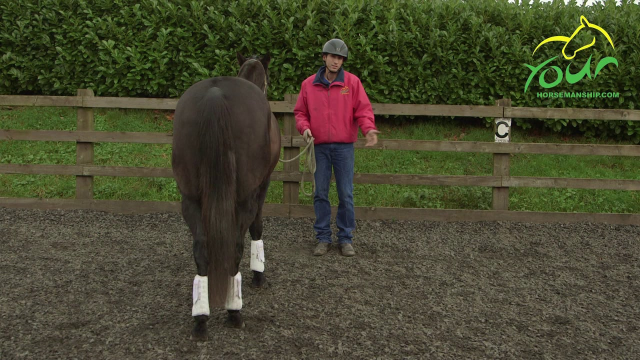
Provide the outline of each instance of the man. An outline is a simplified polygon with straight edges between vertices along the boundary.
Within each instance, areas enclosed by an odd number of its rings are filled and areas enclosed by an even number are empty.
[[[342,65],[348,58],[348,48],[341,39],[332,39],[325,43],[322,50],[323,66],[313,75],[304,80],[294,110],[297,130],[303,135],[306,141],[314,141],[316,161],[314,207],[316,218],[314,228],[318,242],[313,255],[321,256],[327,253],[332,241],[332,235],[330,226],[331,210],[328,194],[332,170],[335,174],[339,203],[336,219],[336,223],[339,230],[337,236],[342,256],[354,256],[352,232],[355,228],[355,217],[353,197],[354,144],[357,140],[358,126],[366,137],[366,146],[376,145],[378,131],[375,126],[374,116],[370,102],[359,78],[343,69]]]

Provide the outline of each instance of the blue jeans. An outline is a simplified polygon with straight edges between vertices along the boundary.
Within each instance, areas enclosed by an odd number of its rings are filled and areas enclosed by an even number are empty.
[[[316,169],[315,175],[316,189],[314,195],[314,207],[316,218],[314,226],[318,242],[332,243],[332,234],[330,226],[331,214],[331,205],[329,199],[330,182],[333,168],[335,176],[339,201],[336,219],[336,224],[339,230],[337,235],[339,243],[352,243],[352,232],[355,228],[355,217],[353,197],[354,151],[354,145],[350,143],[332,143],[315,145]]]

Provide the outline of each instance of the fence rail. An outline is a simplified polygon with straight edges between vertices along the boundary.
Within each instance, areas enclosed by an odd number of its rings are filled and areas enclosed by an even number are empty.
[[[367,149],[374,149],[420,151],[491,153],[526,154],[589,155],[618,156],[640,156],[640,147],[631,145],[560,144],[536,143],[505,143],[462,141],[403,140],[383,139],[376,145]],[[130,132],[79,131],[44,130],[0,130],[0,140],[50,141],[69,142],[141,143],[150,144],[171,144],[172,140],[171,134],[163,133]],[[291,147],[295,148],[304,147],[306,144],[301,136],[280,135],[283,147]],[[355,144],[355,148],[365,148],[363,139],[359,139]]]
[[[356,217],[362,219],[392,219],[454,221],[462,220],[481,221],[575,222],[580,221],[640,225],[640,214],[613,214],[509,211],[509,187],[598,189],[640,191],[640,180],[557,178],[509,176],[510,154],[549,154],[572,155],[640,156],[640,147],[631,145],[556,144],[529,143],[407,140],[381,139],[377,145],[367,149],[379,150],[435,151],[493,153],[493,175],[482,176],[405,174],[355,174],[354,183],[371,184],[462,186],[480,186],[493,188],[492,210],[459,210],[356,207]],[[164,133],[94,131],[93,108],[155,109],[174,110],[178,99],[161,99],[94,97],[92,90],[80,89],[77,96],[12,96],[0,95],[0,106],[39,106],[76,107],[78,112],[78,126],[76,131],[39,130],[0,130],[0,141],[60,141],[77,143],[76,165],[0,164],[0,174],[76,175],[76,199],[0,198],[0,207],[48,209],[91,209],[127,213],[138,213],[162,211],[181,211],[178,202],[98,200],[93,198],[93,180],[95,176],[156,177],[171,178],[173,174],[170,168],[107,166],[93,165],[93,144],[104,142],[160,144],[172,144],[172,135]],[[372,104],[375,115],[417,115],[473,117],[493,117],[498,119],[523,118],[550,118],[640,121],[640,111],[617,109],[559,109],[511,107],[510,99],[501,99],[493,106],[459,105]],[[299,160],[284,164],[283,171],[275,171],[270,179],[283,183],[283,204],[265,204],[265,215],[295,217],[313,217],[313,207],[299,204],[299,183],[303,174],[299,171]],[[281,136],[285,159],[291,159],[300,153],[300,148],[306,145],[295,129],[293,110],[296,97],[288,93],[283,101],[270,101],[272,112],[284,114],[284,130]],[[364,139],[355,144],[355,148],[364,148]]]
[[[354,174],[354,183],[359,184],[421,185],[440,186],[470,186],[493,187],[520,187],[553,188],[592,189],[607,190],[640,190],[640,180],[596,179],[574,178],[560,178],[513,176],[481,176],[459,175],[436,175],[367,173],[367,174]],[[0,174],[56,175],[77,176],[141,177],[160,178],[173,178],[171,168],[155,167],[96,166],[92,165],[49,165],[27,164],[0,164]],[[271,176],[271,181],[295,182],[299,183],[303,175],[297,171],[274,171]],[[332,176],[332,181],[336,180]]]
[[[468,117],[540,118],[599,120],[617,120],[640,121],[640,110],[616,109],[547,108],[473,105],[443,105],[421,104],[387,104],[377,103],[372,105],[375,115],[451,116]],[[38,96],[0,95],[0,106],[37,106],[103,108],[175,110],[178,99],[136,98],[78,96]],[[291,113],[295,104],[289,101],[270,101],[271,109],[274,113]]]

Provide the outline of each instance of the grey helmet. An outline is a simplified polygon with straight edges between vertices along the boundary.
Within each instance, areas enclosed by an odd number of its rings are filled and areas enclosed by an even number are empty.
[[[338,55],[344,57],[346,62],[348,55],[348,48],[346,44],[340,39],[335,38],[330,40],[324,44],[322,51],[323,55],[327,54],[331,54]]]

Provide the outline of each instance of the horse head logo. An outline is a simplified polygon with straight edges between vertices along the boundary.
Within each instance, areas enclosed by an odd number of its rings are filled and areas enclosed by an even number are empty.
[[[576,28],[571,37],[561,36],[556,36],[548,38],[541,42],[536,48],[533,53],[535,54],[538,48],[547,43],[552,42],[564,42],[565,44],[562,50],[562,53],[565,59],[570,60],[574,58],[578,52],[586,49],[594,45],[596,41],[595,36],[590,43],[581,47],[574,51],[572,56],[567,56],[566,51],[567,47],[571,41],[575,38],[577,34],[585,28],[592,28],[597,30],[601,32],[607,39],[613,48],[615,49],[614,45],[609,35],[604,29],[597,25],[589,22],[584,16],[580,16],[580,21],[581,25]]]

